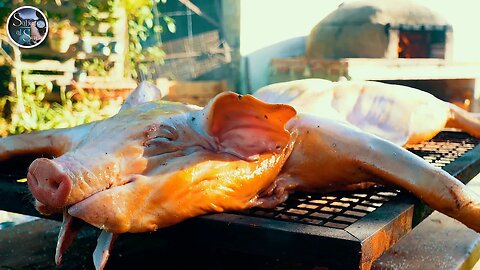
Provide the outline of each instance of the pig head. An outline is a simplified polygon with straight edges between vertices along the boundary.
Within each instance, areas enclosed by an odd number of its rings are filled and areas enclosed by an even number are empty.
[[[239,210],[251,207],[256,195],[274,180],[290,153],[292,142],[291,134],[285,130],[285,125],[295,114],[295,110],[288,105],[268,104],[249,96],[242,96],[232,93],[219,94],[204,108],[178,103],[164,101],[143,103],[143,98],[129,98],[126,107],[113,117],[77,128],[62,139],[69,141],[63,154],[54,159],[37,158],[30,166],[28,172],[28,185],[36,201],[37,210],[46,214],[64,211],[68,218],[75,217],[111,233],[138,232],[150,231],[177,223],[185,219],[202,214],[227,210]],[[132,95],[139,94],[138,88]]]

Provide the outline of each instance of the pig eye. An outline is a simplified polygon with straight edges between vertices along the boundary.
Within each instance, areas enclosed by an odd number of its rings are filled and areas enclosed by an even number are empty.
[[[144,143],[145,146],[160,145],[177,140],[179,136],[177,131],[172,127],[163,125],[157,127],[149,129],[147,134],[146,135],[146,139]]]
[[[155,137],[158,138],[163,138],[169,141],[173,141],[178,139],[178,133],[173,127],[167,126],[162,126],[164,125],[160,126]]]

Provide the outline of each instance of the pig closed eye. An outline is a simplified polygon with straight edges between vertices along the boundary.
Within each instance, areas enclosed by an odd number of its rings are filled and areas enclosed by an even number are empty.
[[[181,150],[181,148],[176,141],[172,140],[171,138],[165,137],[157,137],[146,141],[144,144],[145,148],[144,156],[156,156],[164,154],[171,153]]]
[[[177,131],[172,127],[168,126],[160,126],[160,127],[157,134],[156,135],[157,138],[163,138],[167,140],[172,141],[177,140],[179,136]]]
[[[161,125],[161,126],[155,128],[151,128],[147,131],[146,138],[144,145],[148,145],[150,142],[155,141],[173,141],[177,140],[179,136],[178,133],[173,127]]]
[[[169,137],[157,137],[150,139],[145,142],[144,145],[148,147],[149,146],[150,146],[157,145],[155,146],[167,144],[173,141],[173,139]]]
[[[148,156],[174,152],[180,149],[176,142],[179,137],[178,132],[174,128],[166,126],[160,126],[156,132],[154,138],[149,138],[143,143],[146,148],[146,155]]]

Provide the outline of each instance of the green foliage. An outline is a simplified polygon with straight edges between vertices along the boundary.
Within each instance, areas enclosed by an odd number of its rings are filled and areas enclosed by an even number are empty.
[[[60,102],[48,101],[46,97],[52,92],[52,85],[37,86],[33,82],[23,81],[24,88],[21,96],[2,96],[6,91],[0,93],[0,136],[53,128],[61,128],[70,127],[112,116],[120,109],[121,100],[102,101],[93,94],[82,92],[60,92]],[[70,3],[75,5],[74,18],[71,22],[82,36],[92,35],[91,31],[98,27],[99,22],[107,23],[110,27],[105,34],[109,36],[113,36],[120,9],[124,10],[127,17],[127,25],[121,27],[127,27],[128,41],[126,55],[127,64],[126,75],[136,78],[138,75],[134,67],[141,70],[147,68],[141,62],[150,59],[162,60],[164,53],[159,46],[144,48],[142,44],[147,38],[151,28],[155,34],[164,31],[155,18],[154,6],[167,0],[71,0]],[[89,75],[100,76],[108,76],[109,63],[100,58],[94,58],[81,64],[83,68]],[[25,0],[21,3],[40,7],[52,22],[52,26],[62,29],[61,23],[66,19],[54,10],[47,10],[43,8],[53,0]],[[4,22],[12,7],[12,2],[4,3],[0,0],[0,24]],[[163,15],[169,31],[175,32],[174,19]],[[6,90],[6,85],[1,88]]]
[[[162,49],[156,46],[145,48],[143,48],[142,44],[148,37],[149,29],[152,29],[154,33],[159,33],[163,31],[161,25],[154,23],[154,6],[158,4],[159,0],[120,0],[122,5],[125,9],[127,15],[128,27],[128,37],[129,41],[128,48],[128,62],[130,75],[134,78],[138,77],[137,71],[131,67],[136,67],[140,70],[144,70],[148,67],[141,62],[150,59],[155,59],[160,62],[164,58],[164,53]],[[168,29],[172,32],[176,31],[174,21],[171,17],[165,16],[161,16],[167,23]]]
[[[80,34],[83,36],[88,35],[92,35],[91,30],[98,26],[99,22],[103,22],[107,23],[110,27],[107,31],[107,35],[112,36],[113,34],[113,28],[115,23],[118,19],[118,15],[116,12],[116,8],[118,5],[118,0],[74,0],[71,2],[75,4],[74,14],[75,20],[79,25]]]
[[[75,12],[75,19],[78,23],[80,28],[80,32],[82,36],[87,36],[92,34],[89,29],[95,27],[100,21],[109,23],[110,27],[106,34],[112,36],[114,31],[114,26],[118,19],[119,6],[124,9],[127,17],[127,25],[123,26],[127,28],[128,40],[126,56],[126,75],[135,78],[139,77],[135,68],[136,67],[141,70],[147,67],[141,62],[150,59],[162,60],[164,53],[161,48],[156,46],[147,48],[143,47],[142,43],[148,38],[149,30],[152,29],[154,33],[159,33],[163,31],[162,27],[158,24],[154,24],[154,6],[158,4],[159,0],[74,0],[76,5]],[[167,24],[169,31],[174,32],[176,30],[174,21],[171,17],[163,16],[162,18]],[[101,67],[98,65],[93,65],[98,71]],[[86,63],[87,67],[91,63]]]
[[[102,59],[98,58],[94,58],[92,59],[83,61],[81,66],[82,70],[86,71],[88,75],[93,76],[105,77],[108,76],[108,71],[109,71],[111,67],[108,62]]]
[[[5,136],[9,134],[15,134],[44,129],[73,127],[82,124],[103,119],[111,116],[117,113],[120,107],[122,99],[103,101],[92,94],[81,91],[60,92],[60,102],[50,102],[45,99],[46,95],[51,92],[51,85],[37,86],[32,82],[25,81],[23,95],[21,98],[8,96],[0,97],[0,110],[5,112],[8,103],[11,108],[12,113],[4,118],[0,117],[0,136]],[[79,98],[74,99],[74,95]],[[23,101],[23,109],[21,104]]]
[[[74,7],[73,13],[75,18],[64,18],[61,13],[52,8],[46,9],[48,3],[52,4],[53,0],[23,0],[22,4],[26,4],[36,6],[43,10],[53,25],[58,24],[59,29],[65,19],[70,19],[73,26],[77,28],[81,37],[94,35],[93,31],[97,30],[100,23],[107,23],[109,27],[106,31],[105,35],[111,37],[115,31],[116,23],[118,20],[120,9],[125,11],[127,18],[127,25],[117,26],[127,28],[128,40],[126,47],[125,57],[126,63],[126,76],[136,78],[138,75],[135,68],[143,70],[147,67],[141,63],[152,58],[158,61],[162,61],[164,53],[160,47],[156,46],[146,48],[141,44],[148,39],[149,33],[161,33],[163,29],[159,22],[155,20],[155,15],[160,16],[165,22],[169,32],[176,32],[175,22],[173,18],[155,13],[155,8],[160,2],[165,4],[166,0],[71,0],[67,3]],[[9,11],[13,8],[12,3],[4,3],[0,0],[0,20],[5,21]],[[92,63],[86,63],[85,66],[91,70],[96,67],[96,73],[101,73],[102,67],[94,63],[92,67],[88,65]]]
[[[163,31],[162,27],[154,22],[154,7],[160,2],[156,0],[74,0],[76,4],[75,15],[75,20],[79,23],[81,36],[92,35],[88,29],[96,26],[100,21],[109,23],[110,27],[106,35],[113,35],[114,30],[113,28],[118,19],[119,6],[124,9],[127,17],[127,25],[123,26],[127,28],[128,40],[126,56],[126,76],[130,76],[134,78],[138,77],[135,67],[139,69],[144,69],[147,67],[141,63],[148,59],[162,60],[164,53],[160,47],[155,46],[147,48],[143,47],[142,42],[146,41],[151,28],[155,34]],[[162,18],[167,24],[169,31],[176,32],[174,21],[171,17],[163,16]],[[94,65],[98,71],[99,66]]]

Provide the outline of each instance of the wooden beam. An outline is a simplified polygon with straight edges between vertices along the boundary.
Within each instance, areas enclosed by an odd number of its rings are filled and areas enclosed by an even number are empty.
[[[179,0],[179,1],[196,14],[204,19],[211,24],[216,27],[220,27],[220,24],[212,18],[206,14],[201,11],[199,7],[192,3],[191,1],[187,0]]]
[[[70,60],[63,62],[55,60],[43,60],[32,62],[22,61],[20,65],[22,65],[19,67],[23,70],[40,71],[53,71],[74,72],[75,70],[75,61],[74,59],[70,59]]]

